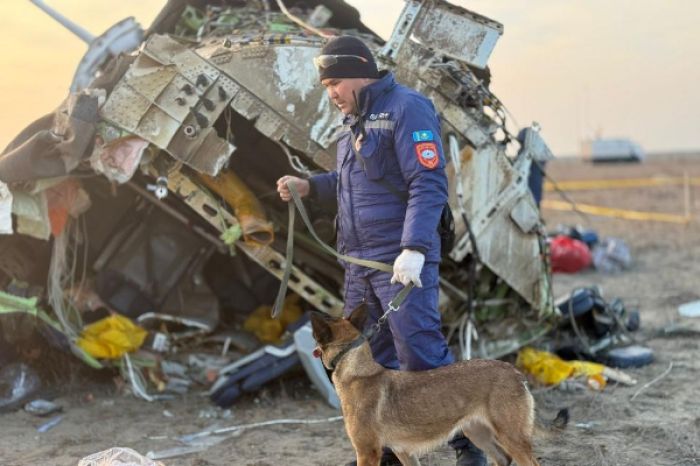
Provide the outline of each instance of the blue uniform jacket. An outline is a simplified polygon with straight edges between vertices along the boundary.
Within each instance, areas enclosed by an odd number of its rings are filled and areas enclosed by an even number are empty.
[[[426,254],[426,263],[440,261],[440,241],[437,228],[442,209],[447,200],[447,179],[438,118],[431,101],[419,93],[396,82],[392,73],[386,73],[377,81],[363,88],[357,97],[366,133],[359,153],[364,162],[358,161],[352,148],[351,130],[356,137],[360,135],[357,116],[346,116],[337,144],[337,166],[335,171],[310,177],[313,196],[322,201],[336,198],[338,202],[338,234],[337,249],[341,253],[360,258],[392,263],[403,248],[415,249]],[[343,264],[349,272],[363,276],[373,271],[354,264]],[[385,186],[387,182],[404,196],[400,197]]]

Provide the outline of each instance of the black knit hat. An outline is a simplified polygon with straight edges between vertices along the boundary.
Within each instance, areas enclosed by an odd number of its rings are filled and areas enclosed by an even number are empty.
[[[320,58],[327,56],[335,57],[335,59],[326,60],[329,64],[323,63],[323,60],[316,62],[321,80],[328,78],[378,78],[378,71],[376,63],[369,48],[358,38],[350,36],[341,36],[331,40],[322,48]]]

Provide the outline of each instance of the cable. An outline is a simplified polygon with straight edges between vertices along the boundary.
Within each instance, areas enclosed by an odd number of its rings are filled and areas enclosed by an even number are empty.
[[[286,145],[279,141],[276,141],[288,159],[290,165],[294,170],[308,178],[313,174],[311,170],[302,163],[301,159],[297,156],[292,154]]]
[[[324,419],[282,419],[260,422],[227,427],[205,431],[180,437],[181,442],[189,443],[198,438],[207,436],[233,432],[245,429],[272,425],[289,424],[313,424],[329,422],[335,422],[343,419],[343,416],[335,416]]]
[[[127,377],[130,381],[135,395],[145,400],[151,402],[155,399],[147,393],[145,387],[145,381],[143,378],[142,374],[134,369],[130,358],[127,352],[123,357],[126,363],[127,373]]]

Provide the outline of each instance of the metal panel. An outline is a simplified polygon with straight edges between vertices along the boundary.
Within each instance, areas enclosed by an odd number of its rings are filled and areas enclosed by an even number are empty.
[[[442,107],[440,110],[443,117],[445,119],[470,141],[472,145],[478,148],[486,144],[491,142],[491,138],[484,128],[479,122],[463,109],[448,101],[438,93],[434,92],[430,96],[436,105]],[[438,104],[443,103],[443,105]]]
[[[443,54],[465,62],[479,68],[485,68],[489,57],[498,39],[503,32],[503,26],[499,23],[460,7],[455,6],[440,0],[435,0],[426,2],[429,7],[422,10],[418,16],[412,32],[414,39],[421,43],[424,47],[432,49],[437,54]]]
[[[121,80],[116,86],[101,110],[102,116],[113,124],[131,132],[135,132],[141,118],[146,112],[151,104],[146,98],[134,92],[132,88],[127,84],[125,80]]]
[[[146,44],[144,50],[117,85],[102,110],[102,116],[107,120],[141,137],[198,170],[215,176],[235,149],[233,145],[218,136],[212,126],[238,92],[239,86],[187,47],[166,36],[153,35]]]
[[[417,18],[423,6],[423,2],[418,0],[408,0],[405,5],[398,19],[391,36],[381,51],[381,54],[392,60],[396,60],[403,46],[410,40],[410,36],[415,24]]]
[[[182,122],[180,122],[170,116],[165,112],[155,105],[151,105],[147,111],[143,115],[137,127],[134,132],[143,138],[161,148],[167,147],[174,135],[178,130]]]
[[[514,221],[524,233],[534,233],[540,225],[540,221],[539,212],[531,196],[521,197],[511,211],[511,217]]]
[[[534,307],[539,309],[541,305],[541,279],[546,272],[541,259],[538,237],[535,231],[540,222],[536,209],[531,204],[531,197],[527,187],[527,180],[512,167],[504,152],[492,144],[476,149],[469,157],[461,157],[461,184],[467,188],[464,193],[463,207],[475,237],[481,259],[487,266],[504,280]],[[462,219],[457,215],[458,234],[462,234],[449,256],[459,263],[471,250],[471,243]],[[456,183],[452,183],[451,190],[452,199],[456,199],[454,192]],[[518,222],[510,217],[513,211]]]
[[[256,128],[271,139],[285,142],[291,147],[305,154],[322,167],[329,170],[334,168],[335,160],[326,151],[334,142],[336,129],[341,126],[342,116],[331,104],[318,80],[318,74],[313,65],[313,58],[318,54],[322,43],[313,38],[291,36],[283,43],[274,43],[270,37],[256,42],[229,44],[219,41],[197,49],[197,53],[218,66],[221,71],[244,88],[231,103],[231,107],[247,119],[257,119]]]

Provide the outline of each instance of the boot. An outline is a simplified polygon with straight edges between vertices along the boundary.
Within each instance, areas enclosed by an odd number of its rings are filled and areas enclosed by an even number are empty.
[[[388,448],[383,448],[382,455],[380,461],[380,466],[401,466],[401,463],[394,453]],[[344,465],[347,466],[357,466],[356,459]],[[483,466],[486,466],[485,462]]]

